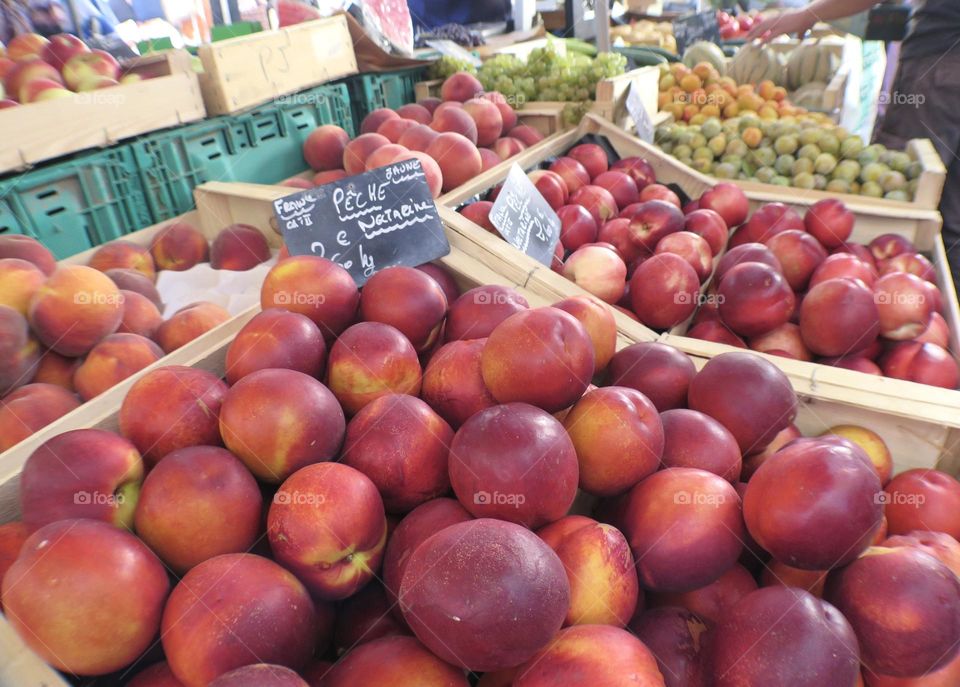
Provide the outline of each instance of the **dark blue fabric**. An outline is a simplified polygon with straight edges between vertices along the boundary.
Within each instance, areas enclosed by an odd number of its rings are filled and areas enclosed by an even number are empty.
[[[415,27],[430,29],[450,23],[468,24],[505,21],[510,11],[510,0],[408,0],[408,4]]]

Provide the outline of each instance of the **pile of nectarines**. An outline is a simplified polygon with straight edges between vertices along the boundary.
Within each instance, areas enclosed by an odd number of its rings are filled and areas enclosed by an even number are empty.
[[[384,268],[359,290],[345,269],[321,257],[287,257],[270,270],[261,292],[262,309],[227,346],[222,379],[204,368],[158,367],[134,383],[119,411],[119,432],[83,428],[51,438],[29,456],[21,478],[21,520],[0,526],[1,601],[9,622],[31,649],[61,671],[90,676],[110,674],[135,687],[352,687],[358,685],[419,687],[608,685],[754,687],[875,686],[930,673],[930,684],[955,684],[960,666],[960,481],[931,469],[893,474],[893,458],[880,435],[862,426],[841,426],[804,438],[793,423],[800,404],[786,376],[764,358],[745,352],[723,353],[697,371],[691,358],[661,343],[638,343],[618,350],[612,307],[589,295],[535,308],[514,288],[480,285],[461,293],[454,276],[438,266]]]
[[[495,92],[485,93],[475,77],[465,73],[449,78],[443,87],[443,100],[430,98],[394,109],[380,108],[369,113],[360,124],[360,134],[352,140],[344,129],[333,124],[324,125],[311,132],[304,145],[304,159],[316,173],[310,181],[300,177],[285,180],[282,184],[302,189],[327,183],[407,159],[420,160],[434,196],[460,186],[480,173],[515,155],[543,139],[543,135],[532,127],[518,123],[517,114],[502,94]]]
[[[220,232],[211,245],[197,229],[180,221],[161,228],[148,248],[123,239],[108,243],[95,250],[87,265],[70,264],[57,265],[49,251],[39,242],[27,236],[13,235],[0,238],[0,453],[59,417],[229,319],[229,313],[219,305],[203,301],[187,305],[163,320],[163,304],[155,283],[158,270],[183,271],[205,261],[215,269],[245,271],[270,258],[270,250],[262,232],[248,225],[231,225]]]

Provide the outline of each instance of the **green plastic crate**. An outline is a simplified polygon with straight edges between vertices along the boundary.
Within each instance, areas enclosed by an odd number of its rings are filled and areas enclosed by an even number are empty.
[[[154,222],[161,222],[194,208],[193,188],[208,181],[276,183],[307,168],[302,156],[302,146],[310,132],[319,125],[334,123],[353,133],[347,88],[342,85],[326,85],[288,96],[245,113],[214,118],[180,128],[146,136],[131,144]]]
[[[150,225],[152,218],[145,201],[133,152],[125,145],[82,155],[0,180],[0,201],[4,208],[0,212],[0,224],[14,225],[7,230],[32,236],[41,240],[59,260]]]
[[[393,109],[415,101],[415,84],[426,78],[426,67],[417,67],[390,72],[361,74],[346,78],[340,83],[345,83],[349,89],[354,121],[358,127],[364,117],[375,109],[387,107]]]

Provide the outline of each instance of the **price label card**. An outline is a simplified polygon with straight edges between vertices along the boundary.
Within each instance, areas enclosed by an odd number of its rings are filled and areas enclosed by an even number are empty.
[[[418,266],[449,253],[450,247],[419,160],[405,160],[311,189],[289,195],[274,201],[274,212],[291,255],[314,255],[327,258],[347,269],[360,287],[377,271],[395,265]]]
[[[638,137],[648,143],[653,143],[654,139],[654,127],[653,122],[642,100],[639,89],[636,82],[630,84],[626,99],[626,108],[631,118],[633,119]]]
[[[453,41],[446,39],[429,39],[425,41],[426,45],[435,49],[443,55],[457,59],[466,61],[477,67],[482,66],[482,61],[472,53]]]
[[[559,218],[518,164],[514,163],[511,168],[499,194],[490,211],[490,221],[507,242],[548,267],[551,266],[555,248],[559,239],[561,222]]]

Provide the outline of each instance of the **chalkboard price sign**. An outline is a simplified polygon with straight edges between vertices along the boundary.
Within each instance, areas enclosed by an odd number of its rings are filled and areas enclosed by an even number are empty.
[[[706,41],[720,44],[721,39],[715,11],[711,10],[704,12],[693,14],[674,20],[673,29],[677,45],[677,52],[681,55],[690,46],[699,41]]]
[[[626,106],[628,113],[634,122],[637,135],[640,139],[648,143],[653,143],[654,139],[654,126],[649,114],[644,104],[636,82],[630,84],[626,99]]]
[[[387,267],[399,265],[416,266],[433,260],[449,253],[450,248],[419,160],[405,160],[315,188],[292,194],[274,201],[274,212],[291,255],[315,255],[333,260],[349,271],[360,287],[374,274]]]
[[[514,162],[489,215],[492,223],[507,242],[545,265],[550,266],[559,237],[561,223],[559,218],[521,168]]]

